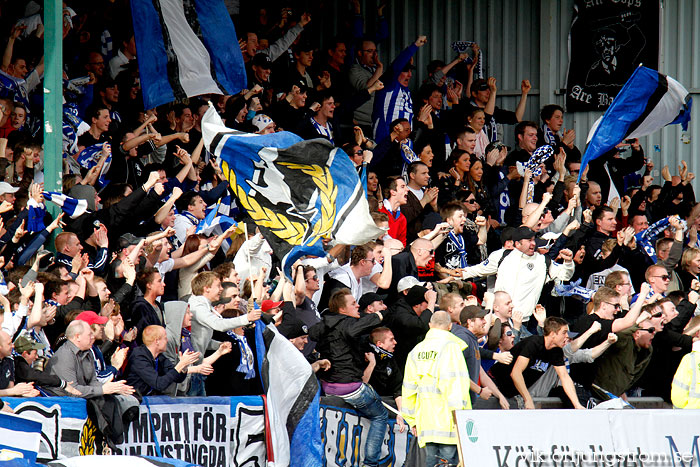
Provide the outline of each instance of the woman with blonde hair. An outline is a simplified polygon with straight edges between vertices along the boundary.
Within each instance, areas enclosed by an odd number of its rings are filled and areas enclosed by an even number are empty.
[[[680,267],[677,272],[683,286],[683,290],[689,290],[693,279],[700,280],[700,249],[693,247],[685,250],[681,258]]]

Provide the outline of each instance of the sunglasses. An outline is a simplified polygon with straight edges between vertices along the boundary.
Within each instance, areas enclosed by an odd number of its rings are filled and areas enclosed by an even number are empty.
[[[435,251],[435,249],[431,249],[419,248],[418,250],[426,251],[430,254],[432,255]]]
[[[472,204],[476,204],[478,202],[474,199],[467,199],[469,200],[465,200],[464,203]]]
[[[611,302],[604,302],[611,306],[615,308],[616,310],[620,310],[621,309],[621,305],[619,304],[609,303]]]
[[[653,314],[652,313],[651,318],[659,318],[663,316],[663,312],[657,312]]]
[[[318,276],[316,275],[313,276],[307,279],[308,280],[318,280]]]
[[[652,277],[661,278],[662,280],[669,281],[670,281],[671,277],[668,275],[661,275],[659,276],[654,276]]]
[[[541,215],[541,219],[542,219],[551,211],[547,208],[545,208],[542,213]]]
[[[652,327],[653,328],[641,328],[638,330],[642,331],[645,331],[653,335],[656,333],[656,329]]]
[[[505,337],[506,336],[510,337],[514,335],[513,332],[514,331],[506,331],[505,333]]]

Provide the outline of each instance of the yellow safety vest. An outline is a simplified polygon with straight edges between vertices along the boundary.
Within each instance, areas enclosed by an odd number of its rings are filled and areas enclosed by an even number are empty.
[[[674,376],[671,391],[671,399],[674,407],[684,409],[700,409],[700,383],[697,378],[699,370],[697,358],[698,352],[694,351],[683,357]]]
[[[402,416],[409,425],[416,427],[419,444],[423,448],[427,442],[443,444],[457,444],[458,440],[452,411],[456,410],[471,409],[469,389],[470,378],[462,351],[468,346],[465,342],[448,331],[431,328],[426,335],[425,339],[409,353],[406,365],[402,389]]]

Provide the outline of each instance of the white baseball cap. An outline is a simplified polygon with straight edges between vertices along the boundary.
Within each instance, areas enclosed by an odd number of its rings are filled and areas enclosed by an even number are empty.
[[[0,195],[3,195],[9,193],[16,193],[19,189],[19,187],[14,187],[8,183],[3,181],[4,182],[0,182]]]
[[[406,290],[410,289],[416,285],[423,285],[418,279],[413,276],[406,276],[398,281],[397,286],[397,291],[400,293]]]

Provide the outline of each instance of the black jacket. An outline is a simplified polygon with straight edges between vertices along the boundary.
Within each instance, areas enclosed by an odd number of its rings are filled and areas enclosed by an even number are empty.
[[[176,370],[174,365],[162,354],[157,356],[157,365],[153,355],[147,347],[142,345],[134,349],[129,357],[126,371],[127,383],[131,386],[143,396],[164,394],[166,389],[172,384],[183,382],[187,376],[186,372],[181,373]]]
[[[309,338],[317,342],[316,348],[319,352],[322,358],[330,360],[331,368],[323,373],[319,373],[319,377],[325,381],[333,383],[345,383],[362,382],[363,371],[367,365],[364,356],[358,345],[359,337],[368,333],[373,329],[381,325],[379,318],[376,314],[369,314],[356,318],[336,313],[327,312],[321,321],[309,329]]]
[[[403,296],[387,311],[384,324],[392,330],[397,342],[394,352],[394,358],[401,369],[404,367],[408,355],[413,348],[424,339],[425,335],[429,329],[429,323],[432,313],[430,310],[425,310],[419,317]]]
[[[48,372],[39,371],[31,367],[23,357],[14,357],[15,369],[15,383],[32,382],[37,386],[48,387],[56,387],[65,388],[66,384],[67,383],[57,376]]]

